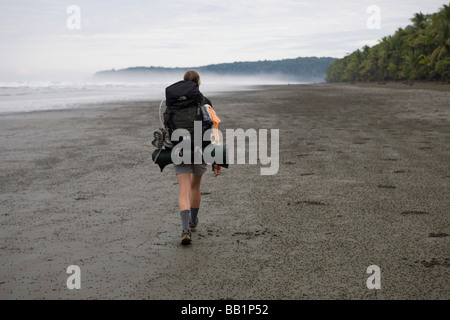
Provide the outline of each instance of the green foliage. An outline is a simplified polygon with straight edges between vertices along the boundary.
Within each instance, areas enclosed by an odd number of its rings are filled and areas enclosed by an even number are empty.
[[[450,5],[443,5],[439,12],[429,15],[417,12],[411,20],[412,24],[403,29],[398,29],[393,35],[382,38],[378,44],[372,47],[365,46],[362,51],[358,50],[341,59],[334,61],[328,68],[326,72],[326,82],[368,81],[411,80],[437,80],[450,81]]]
[[[327,68],[335,59],[333,58],[326,58],[311,57],[307,58],[286,59],[274,61],[238,62],[212,65],[204,67],[196,68],[196,70],[203,72],[209,72],[221,74],[251,74],[255,75],[260,74],[281,74],[295,76],[323,77]]]
[[[435,66],[435,72],[438,74],[443,75],[441,76],[447,79],[450,79],[450,58],[445,58],[445,59],[438,61]]]

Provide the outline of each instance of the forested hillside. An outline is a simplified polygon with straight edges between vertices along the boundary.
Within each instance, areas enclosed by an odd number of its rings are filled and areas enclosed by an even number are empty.
[[[450,5],[444,5],[439,12],[429,15],[417,12],[411,20],[412,24],[397,30],[394,35],[385,37],[376,45],[372,47],[365,46],[362,50],[357,50],[349,55],[332,63],[326,71],[326,82],[368,81],[411,80],[435,80],[450,81]]]
[[[112,78],[116,77],[118,78],[143,77],[158,72],[162,72],[166,73],[175,72],[180,73],[192,68],[201,73],[209,73],[221,75],[283,75],[288,76],[292,79],[301,81],[310,79],[318,81],[324,81],[327,67],[336,59],[327,57],[307,57],[303,58],[289,59],[270,61],[266,60],[253,62],[240,62],[216,64],[198,67],[184,68],[141,67],[135,67],[117,70],[100,71],[95,74],[96,79],[105,77]]]

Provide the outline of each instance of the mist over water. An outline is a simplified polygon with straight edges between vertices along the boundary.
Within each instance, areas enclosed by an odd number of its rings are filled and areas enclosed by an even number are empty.
[[[0,82],[0,114],[32,111],[68,109],[106,103],[134,101],[160,101],[164,99],[166,87],[182,79],[182,74],[158,73],[150,76],[133,78],[126,77],[122,79],[115,77],[110,79],[106,78],[99,79],[94,77],[80,81],[70,81],[64,82],[58,81]],[[232,91],[247,90],[254,86],[263,85],[278,85],[292,83],[306,83],[294,81],[281,75],[239,76],[222,76],[205,73],[201,75],[201,84],[200,89],[205,96],[210,96]]]

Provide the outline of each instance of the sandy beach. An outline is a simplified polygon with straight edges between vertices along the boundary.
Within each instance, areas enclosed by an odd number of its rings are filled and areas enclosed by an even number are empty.
[[[326,84],[266,86],[243,92],[231,92],[209,97],[222,121],[221,130],[228,128],[280,129],[280,164],[278,175],[260,176],[261,165],[232,165],[216,179],[210,169],[203,179],[200,225],[190,246],[180,246],[181,227],[178,206],[178,186],[172,165],[161,172],[151,159],[153,131],[159,127],[158,112],[159,101],[109,103],[70,110],[34,112],[0,115],[0,299],[261,299],[265,300],[342,299],[450,299],[450,85],[428,84],[388,84]],[[69,290],[66,284],[70,264],[81,268],[81,290]],[[381,270],[381,289],[367,289],[367,267],[377,265]]]

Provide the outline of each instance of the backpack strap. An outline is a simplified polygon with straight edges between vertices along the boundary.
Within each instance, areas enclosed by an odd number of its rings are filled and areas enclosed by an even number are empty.
[[[172,130],[173,126],[173,120],[174,112],[172,111],[168,111],[166,110],[163,115],[164,117],[164,124],[167,129]]]

